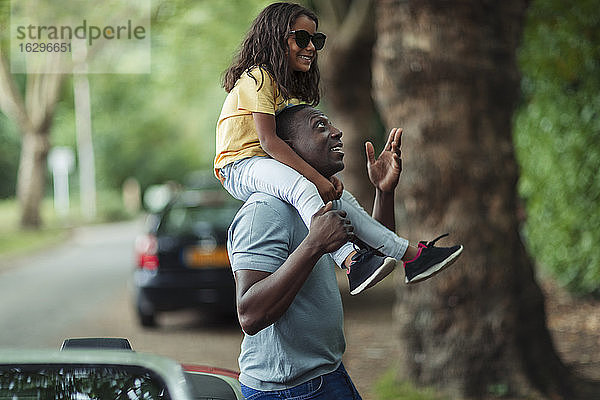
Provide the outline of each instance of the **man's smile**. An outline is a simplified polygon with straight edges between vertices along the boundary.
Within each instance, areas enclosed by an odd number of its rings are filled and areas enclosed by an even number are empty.
[[[330,151],[333,152],[343,155],[344,155],[344,153],[342,149],[343,145],[343,144],[341,141],[337,143],[332,147],[331,146]]]

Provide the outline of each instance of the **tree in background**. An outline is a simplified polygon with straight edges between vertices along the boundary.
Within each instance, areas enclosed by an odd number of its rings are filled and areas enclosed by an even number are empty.
[[[522,166],[520,189],[527,206],[526,239],[537,261],[574,292],[584,294],[593,293],[600,294],[600,252],[597,247],[600,242],[600,180],[597,175],[600,168],[600,34],[600,0],[569,2],[545,0],[534,1],[530,8],[527,28],[524,33],[524,43],[520,53],[520,62],[523,72],[524,105],[516,118],[515,137],[519,161]]]
[[[331,117],[344,134],[344,146],[346,165],[343,175],[345,187],[356,196],[360,203],[368,208],[372,201],[372,192],[365,168],[365,151],[364,142],[382,136],[382,130],[372,96],[371,75],[372,53],[375,40],[374,17],[374,5],[372,0],[314,0],[306,2],[308,6],[316,12],[321,22],[319,29],[327,34],[327,42],[324,50],[319,53],[321,63],[322,89],[326,106]]]
[[[408,237],[431,238],[448,230],[452,239],[465,245],[463,256],[455,266],[423,285],[399,288],[396,312],[402,346],[401,374],[420,384],[436,386],[456,398],[481,398],[487,396],[545,396],[556,399],[592,398],[593,389],[576,379],[557,357],[545,321],[544,298],[535,280],[532,265],[521,241],[516,186],[519,173],[512,142],[512,116],[518,100],[520,79],[516,58],[526,7],[526,0],[449,2],[436,0],[381,0],[377,3],[376,24],[378,38],[374,55],[374,81],[376,100],[387,126],[403,126],[403,174],[399,198],[406,210],[408,226],[413,228]]]
[[[227,67],[252,20],[269,1],[263,0],[238,0],[201,2],[188,0],[163,0],[155,3],[152,22],[152,74],[132,77],[127,75],[92,77],[91,84],[95,93],[94,108],[101,111],[94,114],[95,137],[98,160],[98,172],[104,186],[119,187],[130,175],[138,179],[143,187],[172,180],[185,184],[187,175],[198,169],[211,170],[215,152],[215,126],[226,92],[221,86],[221,74]]]
[[[50,149],[50,131],[63,80],[63,75],[39,73],[28,75],[26,81],[25,96],[22,95],[9,69],[5,59],[0,49],[0,110],[19,128],[22,140],[16,192],[21,209],[21,226],[26,229],[38,229],[41,225],[40,205],[45,193],[47,156]]]
[[[240,0],[200,2],[187,0],[160,0],[152,3],[152,73],[147,75],[90,74],[92,122],[98,186],[104,190],[119,190],[126,178],[135,177],[145,186],[170,180],[183,181],[187,174],[200,168],[210,169],[214,155],[215,123],[226,92],[220,87],[220,75],[226,67],[250,22],[269,1],[263,0]],[[6,126],[24,133],[31,126],[36,127],[38,136],[21,133],[21,158],[33,161],[21,165],[18,182],[22,200],[23,225],[34,229],[41,225],[39,203],[47,189],[46,155],[51,145],[75,146],[73,101],[70,76],[10,74],[5,59],[0,80],[0,110],[10,121],[10,125],[1,120],[0,129]],[[3,51],[8,48],[8,28],[10,24],[10,0],[0,0],[0,38]],[[35,179],[27,179],[25,165],[34,165]],[[15,163],[3,158],[1,164],[11,167],[10,173],[16,175]],[[0,139],[15,144],[3,129]],[[35,118],[28,114],[34,108]],[[65,84],[59,91],[61,78]]]

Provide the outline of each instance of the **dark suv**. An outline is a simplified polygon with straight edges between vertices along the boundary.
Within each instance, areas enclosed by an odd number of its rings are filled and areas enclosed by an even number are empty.
[[[163,210],[148,217],[146,234],[139,236],[135,245],[137,265],[134,275],[134,284],[136,292],[136,306],[140,323],[144,326],[155,326],[157,312],[206,307],[212,311],[220,313],[235,313],[235,286],[226,248],[227,234],[228,227],[242,203],[231,198],[230,194],[222,190],[185,191],[177,195]]]

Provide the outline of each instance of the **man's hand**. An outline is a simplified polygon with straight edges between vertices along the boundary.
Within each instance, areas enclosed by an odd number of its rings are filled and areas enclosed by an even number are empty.
[[[354,236],[353,228],[344,211],[338,210],[332,210],[332,202],[329,202],[312,216],[309,232],[301,244],[295,249],[275,272],[271,273],[255,270],[251,268],[247,269],[242,268],[235,271],[237,310],[241,327],[248,335],[253,335],[278,320],[286,312],[312,271],[314,266],[324,254],[337,250],[346,242]]]
[[[397,186],[402,168],[400,147],[401,143],[402,128],[393,128],[390,132],[387,142],[378,159],[375,159],[375,152],[372,142],[366,142],[365,146],[367,158],[367,167],[369,178],[373,185],[379,190],[385,193],[393,192]]]
[[[328,202],[312,216],[308,235],[306,239],[313,245],[318,247],[325,253],[329,253],[339,249],[345,243],[352,240],[354,236],[354,228],[346,217],[346,212],[341,210],[332,210],[332,202]]]

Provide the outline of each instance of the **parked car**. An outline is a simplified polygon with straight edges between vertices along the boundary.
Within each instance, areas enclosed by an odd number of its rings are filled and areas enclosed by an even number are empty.
[[[51,350],[0,350],[0,398],[19,399],[23,398],[44,399],[85,399],[170,400],[213,399],[234,400],[243,399],[237,378],[238,372],[199,365],[183,365],[169,358],[132,351],[127,339],[73,339],[63,344],[61,351]]]
[[[163,210],[148,217],[146,233],[137,238],[135,247],[137,264],[134,274],[135,302],[140,323],[144,326],[155,326],[157,312],[204,307],[214,312],[231,314],[235,313],[235,285],[226,249],[227,231],[230,224],[242,203],[234,199],[222,189],[185,191],[176,196]]]

